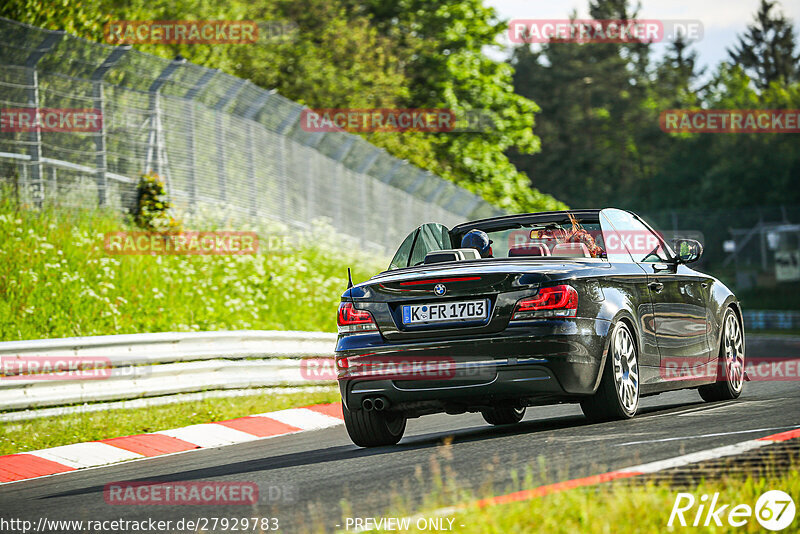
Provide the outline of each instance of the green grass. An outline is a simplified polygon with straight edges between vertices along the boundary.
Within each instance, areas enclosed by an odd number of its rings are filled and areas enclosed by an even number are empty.
[[[759,287],[746,290],[735,291],[742,305],[744,309],[753,310],[800,310],[800,301],[797,297],[800,292],[800,283],[796,282],[791,282],[787,283],[780,283],[773,287]]]
[[[749,334],[771,336],[800,336],[800,329],[765,329],[763,330],[749,330],[745,333]]]
[[[579,489],[551,495],[529,501],[483,508],[472,508],[456,515],[454,524],[459,526],[459,532],[468,533],[549,532],[556,533],[662,532],[673,530],[698,530],[693,526],[682,527],[676,518],[671,529],[667,525],[676,498],[679,490],[664,485],[632,486],[605,486],[595,488]],[[688,492],[696,498],[696,505],[684,515],[689,526],[694,520],[700,499],[704,494],[710,496],[719,491],[718,503],[746,504],[754,508],[759,495],[771,489],[780,489],[792,496],[800,495],[800,476],[796,470],[780,476],[768,479],[730,479],[702,484]],[[722,519],[723,527],[699,527],[703,532],[763,532],[764,530],[753,516],[744,527],[729,526],[723,514]],[[785,532],[797,532],[796,528],[789,528]],[[706,520],[704,513],[700,525]]]
[[[764,478],[749,478],[727,477],[714,481],[703,482],[693,489],[678,489],[661,484],[637,485],[618,483],[579,488],[518,502],[482,507],[472,505],[473,498],[463,497],[457,501],[462,503],[463,508],[440,517],[453,520],[453,531],[461,533],[499,534],[536,532],[573,534],[578,532],[604,534],[623,532],[639,532],[643,533],[685,531],[750,533],[765,531],[752,515],[744,527],[731,527],[726,523],[727,513],[736,504],[746,504],[754,509],[759,496],[768,490],[779,489],[796,499],[800,493],[800,474],[796,467]],[[723,527],[692,527],[702,495],[709,495],[709,501],[715,492],[719,492],[718,505],[732,503],[721,516]],[[434,518],[433,509],[453,503],[443,498],[448,492],[440,485],[433,488],[426,499],[427,505],[415,514],[401,506],[383,517]],[[696,499],[694,507],[683,515],[689,526],[683,528],[676,518],[671,529],[667,524],[678,492],[690,492]],[[784,532],[799,532],[800,516]],[[537,486],[529,479],[520,487],[532,488]],[[412,522],[410,532],[422,532]],[[705,512],[699,524],[705,522]]]
[[[346,267],[352,267],[354,281],[364,280],[389,264],[383,258],[337,250],[336,233],[328,226],[316,223],[305,235],[293,234],[293,250],[249,256],[180,256],[108,255],[103,249],[103,235],[108,232],[138,230],[117,212],[109,210],[46,207],[38,211],[18,206],[8,194],[0,190],[0,341],[147,332],[255,329],[335,331],[336,307],[347,282]],[[288,234],[287,229],[276,224],[240,225],[209,223],[213,218],[200,214],[184,221],[184,230],[222,230],[257,231],[262,238]]]
[[[22,452],[68,444],[157,431],[197,424],[220,421],[255,414],[320,403],[339,402],[340,398],[338,390],[332,390],[307,393],[277,394],[266,393],[244,397],[218,398],[137,409],[123,409],[38,419],[19,422],[0,423],[0,455]]]

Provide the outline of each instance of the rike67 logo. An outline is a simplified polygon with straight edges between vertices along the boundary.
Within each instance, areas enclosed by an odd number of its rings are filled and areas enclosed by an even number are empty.
[[[737,504],[721,502],[719,493],[715,493],[711,496],[704,494],[699,499],[689,493],[678,493],[667,524],[671,528],[676,521],[682,526],[706,527],[713,526],[723,527],[726,522],[729,527],[743,527],[754,517],[761,527],[771,531],[781,531],[793,524],[796,512],[795,504],[792,498],[785,492],[778,490],[771,490],[762,494],[757,500],[754,507],[741,503]]]

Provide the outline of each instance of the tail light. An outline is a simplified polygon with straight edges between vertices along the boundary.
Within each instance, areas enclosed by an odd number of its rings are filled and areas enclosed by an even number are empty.
[[[337,318],[338,330],[339,334],[345,334],[371,332],[377,332],[378,328],[370,312],[356,309],[352,302],[341,302],[339,306]]]
[[[511,320],[523,320],[544,317],[575,317],[577,313],[578,293],[572,286],[566,285],[541,288],[537,295],[518,300]]]

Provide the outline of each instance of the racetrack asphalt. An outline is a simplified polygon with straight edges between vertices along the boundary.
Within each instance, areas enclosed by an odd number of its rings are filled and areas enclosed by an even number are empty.
[[[481,497],[490,484],[495,494],[514,490],[514,476],[522,477],[527,468],[551,482],[595,474],[752,439],[800,427],[800,391],[797,381],[750,381],[739,400],[705,404],[694,390],[674,392],[642,399],[639,416],[629,421],[589,424],[576,404],[529,408],[522,423],[512,427],[489,427],[478,414],[428,416],[409,421],[404,439],[397,446],[363,450],[351,444],[343,426],[228,446],[89,469],[0,486],[0,519],[22,518],[38,522],[40,518],[74,520],[151,519],[171,520],[222,517],[278,517],[281,532],[330,531],[343,524],[342,499],[347,502],[349,517],[379,517],[391,512],[393,501],[399,496],[410,501],[412,509],[434,487],[433,477],[437,471],[446,484],[455,483]],[[135,506],[106,504],[102,490],[107,483],[124,481],[197,481],[251,481],[259,485],[260,501],[254,506]],[[748,344],[748,356],[767,356],[754,349]],[[779,355],[796,360],[800,352]],[[767,355],[778,356],[770,345]]]

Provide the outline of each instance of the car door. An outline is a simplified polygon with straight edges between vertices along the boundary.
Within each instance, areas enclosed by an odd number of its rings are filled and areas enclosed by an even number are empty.
[[[636,315],[637,329],[640,339],[639,363],[641,384],[645,385],[659,381],[660,355],[656,335],[651,291],[648,286],[649,279],[643,267],[636,263],[622,243],[622,238],[606,215],[607,210],[603,210],[600,215],[600,223],[606,256],[612,268],[608,275],[603,277],[604,291],[611,289],[619,292],[622,296],[622,300],[627,300]]]
[[[427,223],[420,226],[413,231],[404,239],[390,263],[389,270],[413,266],[422,263],[425,257],[430,251],[443,250],[452,248],[449,230],[446,226],[438,223]]]
[[[621,210],[608,210],[610,219],[621,235],[626,247],[633,258],[647,273],[654,314],[656,337],[658,343],[662,368],[678,366],[682,368],[699,366],[706,362],[709,356],[708,325],[706,312],[707,290],[711,279],[677,263],[672,252],[661,237],[635,215]]]

